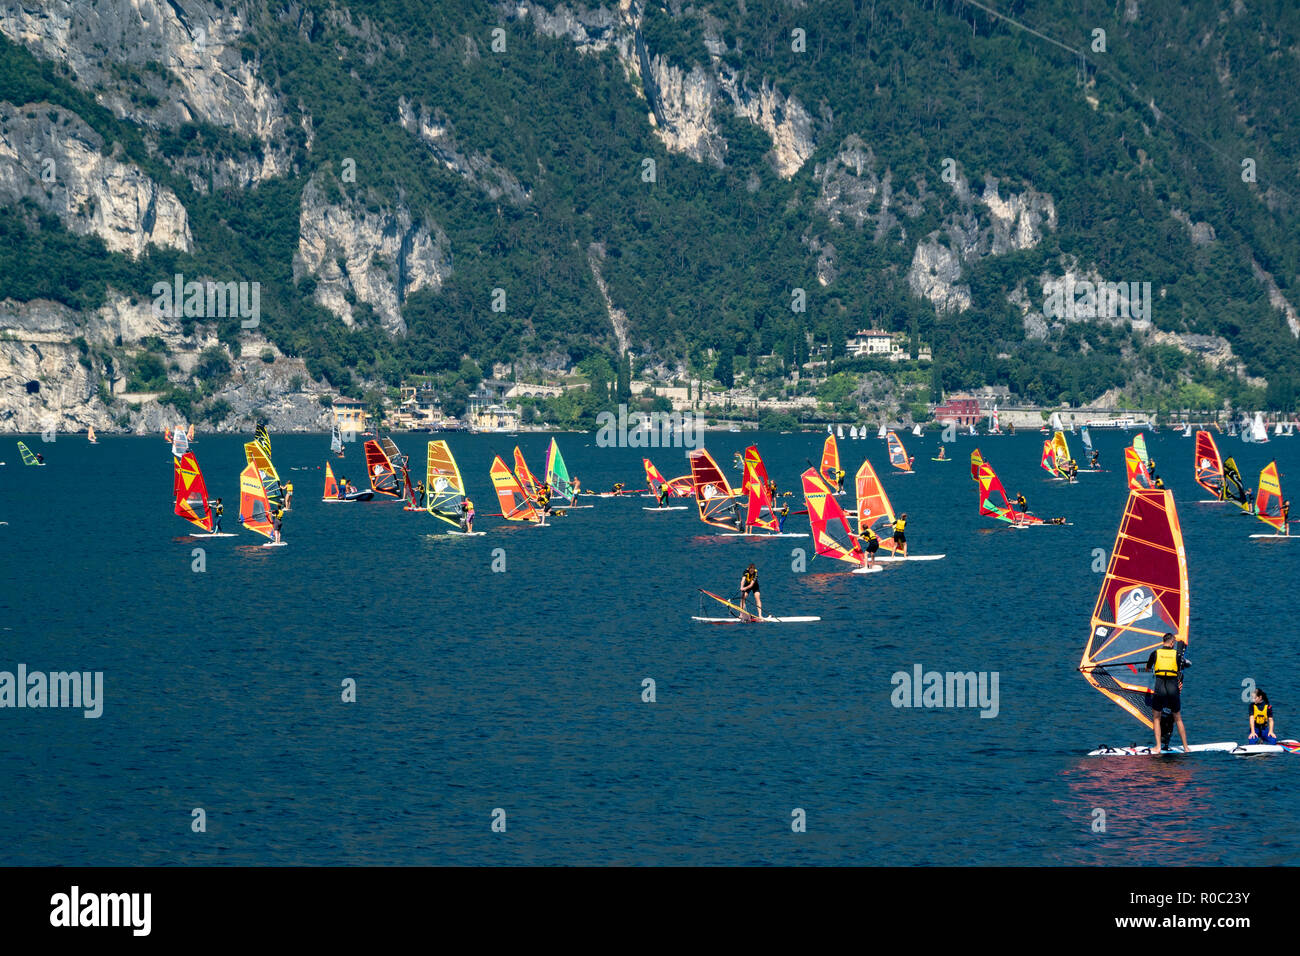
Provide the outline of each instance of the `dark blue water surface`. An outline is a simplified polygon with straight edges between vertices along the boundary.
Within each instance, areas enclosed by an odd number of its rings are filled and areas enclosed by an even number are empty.
[[[274,436],[274,461],[297,491],[281,550],[252,547],[257,537],[195,542],[171,510],[171,450],[160,438],[27,440],[46,454],[48,468],[23,468],[11,437],[0,450],[3,669],[104,671],[106,704],[98,721],[69,710],[0,709],[0,864],[1297,864],[1300,856],[1294,797],[1300,757],[1086,758],[1095,745],[1147,742],[1147,730],[1086,684],[1076,670],[1101,580],[1094,549],[1109,553],[1126,499],[1121,432],[1094,432],[1107,472],[1053,484],[1038,467],[1041,435],[963,439],[948,447],[952,463],[931,463],[937,440],[908,438],[917,474],[889,475],[881,440],[841,441],[847,472],[869,454],[907,525],[914,553],[947,553],[946,560],[853,576],[818,558],[805,574],[792,571],[792,550],[810,541],[719,539],[689,511],[648,515],[645,498],[597,499],[543,530],[480,519],[486,538],[448,539],[440,522],[392,503],[321,504],[327,436]],[[1251,540],[1264,524],[1197,499],[1190,438],[1148,434],[1148,445],[1177,500],[1190,566],[1192,624],[1183,714],[1193,743],[1245,738],[1242,680],[1251,677],[1271,693],[1282,735],[1300,737],[1294,592],[1300,542]],[[891,705],[892,673],[924,669],[999,672],[1000,713],[986,720],[974,709],[899,709]],[[699,586],[732,595],[748,561],[759,563],[768,612],[821,615],[818,625],[695,625]],[[1068,516],[1073,526],[1012,530],[979,516],[966,458],[977,442],[1012,494],[1023,490],[1038,514]],[[824,435],[708,434],[707,446],[730,473],[733,454],[755,439],[778,485],[793,489]],[[590,489],[643,485],[640,448],[599,448],[591,435],[559,436],[569,468]],[[450,441],[481,513],[497,510],[487,475],[493,453],[508,457],[516,440],[539,474],[549,436],[453,436]],[[193,449],[234,531],[243,438],[201,435]],[[1220,438],[1250,481],[1275,456],[1292,494],[1300,485],[1300,440],[1253,445]],[[683,449],[649,452],[668,477],[687,471]],[[396,436],[421,473],[428,436]],[[335,471],[364,479],[359,445]],[[191,832],[193,808],[207,811],[207,833]],[[807,833],[791,832],[793,809],[807,811]],[[357,703],[341,702],[344,679],[357,681]],[[643,678],[657,682],[657,702],[641,701]],[[506,833],[491,832],[493,809],[506,811]],[[206,571],[192,571],[194,547],[206,550]],[[1106,833],[1093,832],[1094,809],[1106,811]]]

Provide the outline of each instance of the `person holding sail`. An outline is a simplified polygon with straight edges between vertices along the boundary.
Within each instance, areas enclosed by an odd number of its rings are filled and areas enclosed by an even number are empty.
[[[1155,737],[1154,753],[1162,753],[1161,730],[1162,710],[1169,709],[1183,743],[1183,751],[1187,752],[1188,742],[1181,714],[1181,690],[1182,674],[1188,664],[1184,657],[1184,647],[1177,645],[1175,634],[1168,632],[1164,636],[1161,646],[1151,652],[1146,665],[1146,671],[1154,673],[1154,682],[1151,695],[1153,729]]]
[[[754,563],[750,563],[743,573],[740,585],[740,604],[742,612],[745,613],[747,595],[753,594],[757,609],[757,617],[762,618],[762,609],[760,588],[758,580],[758,572]]]

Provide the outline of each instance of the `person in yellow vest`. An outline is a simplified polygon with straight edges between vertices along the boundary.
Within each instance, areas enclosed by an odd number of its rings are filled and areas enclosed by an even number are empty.
[[[467,533],[472,533],[475,514],[474,505],[471,499],[467,496],[463,500],[461,504],[461,526],[463,531]]]
[[[1249,732],[1248,743],[1253,744],[1261,743],[1270,744],[1276,744],[1276,737],[1274,731],[1274,719],[1273,710],[1265,692],[1256,687],[1253,702],[1250,707],[1249,720]]]
[[[779,512],[777,512],[778,528],[778,533],[783,533],[784,524],[790,513],[789,500],[782,501],[782,506]]]
[[[743,573],[740,588],[740,604],[742,611],[745,611],[747,596],[752,593],[754,597],[757,609],[757,615],[760,619],[763,615],[762,610],[760,587],[758,580],[758,574],[755,564],[751,563]]]
[[[1146,670],[1154,673],[1154,684],[1152,690],[1153,726],[1155,737],[1155,753],[1161,753],[1161,731],[1162,711],[1169,710],[1186,750],[1189,745],[1181,715],[1181,685],[1183,672],[1188,665],[1184,657],[1184,648],[1178,645],[1174,633],[1166,633],[1161,646],[1152,651],[1147,661]]]
[[[285,484],[285,497],[284,510],[291,510],[293,491],[293,485],[291,481]]]
[[[896,556],[905,557],[907,552],[905,533],[907,513],[900,514],[894,523],[893,534],[894,552]]]
[[[861,542],[867,561],[867,567],[874,566],[874,560],[880,544],[879,538],[871,528],[867,526],[861,538]]]
[[[836,494],[844,494],[844,481],[846,476],[846,472],[843,469],[837,468],[834,473],[837,485]]]
[[[214,525],[212,531],[213,535],[221,533],[221,525],[224,512],[223,502],[221,498],[217,498],[211,509],[212,511]]]

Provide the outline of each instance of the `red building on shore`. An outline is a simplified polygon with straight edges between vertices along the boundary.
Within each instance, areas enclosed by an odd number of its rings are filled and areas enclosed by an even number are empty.
[[[978,399],[967,396],[950,396],[945,403],[935,407],[933,411],[934,418],[937,422],[944,423],[951,421],[955,422],[960,426],[978,424],[982,416]]]

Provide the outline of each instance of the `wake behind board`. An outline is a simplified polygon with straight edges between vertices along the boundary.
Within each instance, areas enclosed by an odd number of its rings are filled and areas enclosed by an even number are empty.
[[[1241,744],[1232,751],[1233,755],[1242,756],[1276,754],[1285,753],[1300,753],[1300,741],[1284,739],[1275,744]]]
[[[669,511],[675,511],[690,510],[685,506],[671,506],[659,507],[643,506],[643,510],[650,512]]]
[[[1088,756],[1174,756],[1185,755],[1182,746],[1173,746],[1163,750],[1158,755],[1154,750],[1153,745],[1139,746],[1135,745],[1127,747],[1105,747],[1089,752]],[[1236,742],[1220,742],[1207,744],[1190,745],[1187,750],[1187,754],[1207,752],[1233,752],[1238,746]]]

